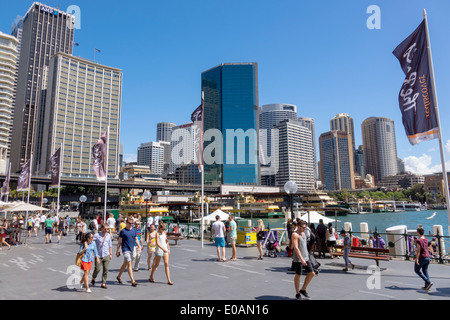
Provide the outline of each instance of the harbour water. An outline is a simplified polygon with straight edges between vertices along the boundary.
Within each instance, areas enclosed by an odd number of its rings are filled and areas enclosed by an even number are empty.
[[[433,233],[433,225],[441,225],[443,228],[444,236],[449,236],[448,225],[449,227],[448,215],[447,210],[426,210],[422,211],[414,211],[392,212],[377,213],[355,214],[350,214],[346,216],[338,216],[337,230],[340,230],[344,228],[344,223],[348,222],[352,223],[352,231],[356,232],[360,232],[360,223],[364,222],[368,224],[369,230],[372,234],[377,228],[377,232],[381,233],[385,233],[387,228],[400,225],[406,225],[408,230],[416,230],[419,224],[423,226],[426,235]],[[283,228],[284,219],[262,219],[266,227],[275,228]],[[257,226],[257,219],[253,219],[253,225]],[[238,222],[238,225],[242,225],[246,224],[246,221]],[[426,219],[431,216],[436,212],[436,215],[431,219]],[[326,218],[334,218],[330,216]]]

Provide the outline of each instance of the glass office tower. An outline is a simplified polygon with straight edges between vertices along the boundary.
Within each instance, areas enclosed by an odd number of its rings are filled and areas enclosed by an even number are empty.
[[[204,94],[204,124],[205,140],[204,144],[205,166],[205,184],[259,184],[260,180],[258,152],[259,141],[258,136],[258,96],[257,73],[257,63],[226,63],[208,70],[202,73],[202,90]],[[215,160],[208,162],[208,157]],[[215,147],[211,149],[212,142]]]

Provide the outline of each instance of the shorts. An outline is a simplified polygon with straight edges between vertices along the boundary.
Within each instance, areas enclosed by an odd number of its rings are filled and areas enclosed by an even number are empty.
[[[327,243],[327,247],[334,247],[336,245],[336,241],[332,241],[328,240]]]
[[[50,235],[54,232],[52,232],[52,228],[50,227],[46,227],[45,230],[45,235]]]
[[[28,231],[34,230],[33,229],[33,227],[31,226],[29,226],[27,227]]]
[[[293,262],[293,269],[297,275],[301,275],[303,271],[306,274],[313,272],[314,272],[311,262],[309,260],[307,261],[306,262],[306,266],[302,265],[302,263],[300,262]]]
[[[215,237],[215,246],[218,247],[224,247],[226,246],[225,241],[226,240],[222,237]]]
[[[229,241],[231,245],[236,245],[237,236],[230,236],[230,241]]]
[[[133,257],[133,253],[129,251],[124,251],[126,252],[123,252],[124,257],[124,261],[127,262],[131,262]]]
[[[92,265],[92,261],[90,262],[85,262],[81,261],[81,270],[82,270],[86,271],[91,270]]]

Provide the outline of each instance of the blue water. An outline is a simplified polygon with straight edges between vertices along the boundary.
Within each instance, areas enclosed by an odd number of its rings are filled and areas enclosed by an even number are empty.
[[[413,211],[377,213],[355,214],[350,214],[346,216],[338,216],[337,230],[344,229],[344,222],[352,222],[352,232],[360,232],[360,223],[364,222],[368,224],[369,231],[373,233],[376,227],[378,233],[384,233],[387,228],[400,225],[406,225],[408,230],[416,230],[419,224],[425,229],[425,234],[433,233],[433,225],[441,225],[445,236],[449,236],[448,225],[449,227],[448,214],[446,210],[426,210],[424,211]],[[283,227],[284,219],[263,219],[264,223],[266,227],[275,228]],[[247,222],[238,220],[238,225],[244,225]],[[431,219],[425,219],[431,216],[435,211],[436,213],[435,217]],[[253,225],[257,226],[257,219],[253,219]]]
[[[338,230],[343,229],[345,222],[352,222],[352,230],[356,232],[360,232],[360,223],[365,222],[367,223],[370,231],[374,232],[376,227],[378,232],[384,233],[387,228],[399,225],[406,225],[408,230],[416,230],[419,224],[425,229],[425,234],[433,233],[433,225],[440,225],[443,227],[444,235],[448,237],[448,229],[449,223],[447,210],[426,210],[424,211],[413,211],[395,212],[378,213],[356,214],[352,214],[345,216],[340,216],[336,218],[341,222],[338,222]],[[436,213],[435,217],[431,219],[425,219],[431,216],[435,211]]]

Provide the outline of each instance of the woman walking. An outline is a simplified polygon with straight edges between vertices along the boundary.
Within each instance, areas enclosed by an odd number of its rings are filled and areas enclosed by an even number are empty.
[[[151,224],[148,231],[146,239],[147,247],[148,258],[147,259],[148,270],[150,271],[152,270],[151,265],[151,259],[156,250],[156,229],[154,224]]]
[[[428,268],[430,263],[430,255],[428,249],[428,239],[424,235],[424,229],[419,227],[417,230],[418,239],[416,241],[416,259],[414,267],[415,272],[421,279],[425,281],[425,286],[421,288],[428,292],[433,284],[430,279],[428,272]]]
[[[82,242],[80,246],[79,253],[84,254],[83,258],[81,260],[81,268],[84,272],[83,276],[80,282],[80,288],[82,289],[84,284],[86,288],[87,294],[92,292],[89,287],[89,281],[88,279],[90,271],[92,267],[92,264],[95,257],[97,265],[101,263],[100,262],[96,244],[93,240],[94,238],[93,234],[90,232],[84,235]]]
[[[332,260],[333,258],[333,249],[336,244],[336,237],[335,230],[332,226],[332,222],[328,223],[328,227],[326,233],[327,247],[329,251],[331,258]]]
[[[162,256],[164,263],[166,276],[169,285],[173,285],[173,283],[170,279],[169,258],[170,250],[166,233],[165,229],[166,227],[165,223],[161,222],[158,226],[156,240],[156,248],[155,255],[149,280],[151,282],[155,282],[153,276],[155,271],[159,265]]]
[[[263,253],[262,246],[264,242],[264,233],[265,227],[262,219],[259,219],[258,221],[258,225],[256,229],[257,239],[257,247],[260,255],[258,259],[259,260],[263,260]]]
[[[344,267],[343,271],[348,271],[348,265],[351,265],[352,271],[354,268],[354,264],[350,261],[349,256],[349,255],[351,248],[351,244],[350,237],[346,234],[345,230],[341,230],[340,234],[344,239],[344,248],[343,256],[345,263],[345,269]]]
[[[8,235],[6,231],[8,229],[8,225],[5,218],[4,220],[3,218],[2,223],[0,226],[0,252],[2,249],[3,244],[6,244],[9,250],[11,249],[10,245],[5,240]]]
[[[65,232],[66,223],[66,219],[61,219],[60,217],[58,227],[57,239],[58,237],[58,243],[59,243],[62,237],[64,232]]]

